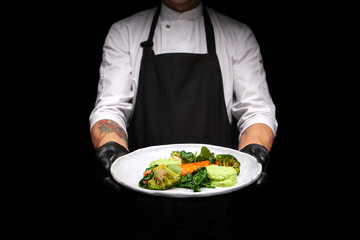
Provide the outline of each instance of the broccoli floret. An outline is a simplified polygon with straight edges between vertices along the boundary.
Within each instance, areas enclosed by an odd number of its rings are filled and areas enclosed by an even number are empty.
[[[163,164],[159,166],[154,168],[153,171],[154,174],[152,179],[148,181],[148,185],[147,185],[149,189],[158,190],[163,190],[167,189],[171,187],[181,179],[181,174],[177,174],[172,171]]]
[[[176,160],[182,160],[180,156],[180,151],[172,151],[170,158]]]
[[[217,165],[221,166],[232,167],[236,170],[237,174],[238,175],[240,171],[240,163],[233,155],[227,154],[218,154],[217,156],[216,154],[216,159]]]

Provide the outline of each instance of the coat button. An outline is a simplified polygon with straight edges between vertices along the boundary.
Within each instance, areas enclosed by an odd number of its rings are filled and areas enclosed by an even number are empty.
[[[170,25],[167,25],[165,26],[166,30],[170,30],[171,26],[170,28]]]

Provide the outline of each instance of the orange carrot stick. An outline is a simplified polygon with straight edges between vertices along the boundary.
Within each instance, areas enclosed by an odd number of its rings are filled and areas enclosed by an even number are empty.
[[[195,171],[196,170],[201,167],[205,167],[210,165],[208,160],[204,161],[192,163],[189,163],[180,165],[181,169],[181,175],[186,175],[187,173],[191,173]]]

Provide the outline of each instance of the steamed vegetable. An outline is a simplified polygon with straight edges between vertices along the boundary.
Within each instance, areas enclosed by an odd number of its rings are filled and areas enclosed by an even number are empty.
[[[207,160],[209,160],[211,164],[215,162],[215,157],[214,153],[211,153],[209,149],[207,147],[203,146],[199,155],[196,156],[196,153],[182,151],[172,151],[171,155],[170,159],[171,158],[174,160],[181,160],[183,164],[188,163],[199,162]]]
[[[240,171],[240,163],[233,155],[227,154],[219,154],[217,155],[216,156],[216,160],[215,160],[217,165],[222,166],[228,167],[232,167],[236,170],[237,174],[238,175]]]
[[[178,151],[173,151],[171,154],[171,158],[176,159],[181,159],[182,163],[191,163],[196,161],[196,157],[195,156],[192,152]]]
[[[210,164],[208,160],[205,161],[192,163],[183,164],[180,166],[181,170],[181,175],[186,175],[187,173],[191,173],[198,169],[198,168],[203,167],[209,166]]]
[[[147,168],[146,169],[144,173],[144,174],[143,178],[139,181],[139,187],[146,188],[147,188],[148,184],[148,183],[152,178],[153,180],[154,174],[153,169],[159,165],[154,165],[154,166]]]
[[[203,187],[211,188],[215,188],[216,187],[212,186],[210,180],[207,175],[207,171],[206,167],[202,167],[191,173],[187,173],[186,175],[182,176],[180,181],[179,182],[175,184],[175,186],[185,188],[189,188],[194,190],[194,192],[201,192],[200,188]]]
[[[207,147],[203,146],[201,149],[201,150],[200,154],[196,157],[196,162],[199,162],[208,160],[210,164],[216,163],[215,162],[215,157],[214,153],[211,153],[209,149]]]
[[[151,167],[155,165],[160,165],[164,164],[167,165],[172,164],[176,164],[181,165],[182,163],[181,159],[167,158],[161,158],[156,160],[155,160],[150,163],[149,166]]]
[[[147,188],[155,190],[164,190],[170,188],[181,179],[181,175],[176,173],[169,169],[166,165],[162,164],[153,168],[150,173],[149,173],[139,182],[139,186],[143,188]]]
[[[181,172],[182,170],[180,165],[176,164],[167,164],[166,166],[172,171],[177,174],[181,174]]]

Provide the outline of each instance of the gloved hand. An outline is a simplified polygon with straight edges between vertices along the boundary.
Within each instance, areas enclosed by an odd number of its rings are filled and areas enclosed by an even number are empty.
[[[251,155],[255,157],[257,160],[262,166],[262,172],[256,183],[259,186],[267,181],[268,173],[269,157],[269,153],[267,149],[263,146],[258,144],[249,144],[240,150],[240,151]]]
[[[117,191],[121,191],[121,188],[119,184],[115,181],[111,175],[110,170],[112,163],[119,157],[125,155],[130,152],[126,149],[126,148],[119,144],[115,142],[112,141],[105,144],[96,150],[96,153],[95,160],[99,169],[99,174],[102,179],[101,179],[105,185]]]

